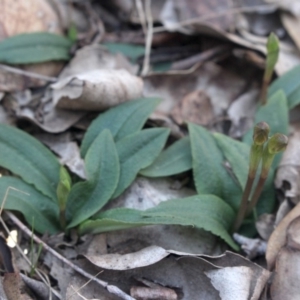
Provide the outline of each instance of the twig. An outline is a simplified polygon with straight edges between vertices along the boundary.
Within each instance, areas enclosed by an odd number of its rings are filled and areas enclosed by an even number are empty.
[[[22,75],[24,76],[33,78],[47,81],[52,82],[56,82],[57,80],[57,78],[38,74],[33,72],[22,70],[18,68],[13,67],[1,64],[0,65],[0,69],[4,70],[11,73]]]
[[[202,52],[202,53],[194,55],[184,59],[174,62],[171,67],[171,70],[184,70],[188,68],[190,68],[197,63],[203,62],[211,58],[212,58],[221,53],[228,52],[232,48],[228,45],[220,45],[222,46],[217,46],[208,50]]]
[[[83,276],[97,283],[101,286],[108,290],[108,292],[109,292],[125,300],[135,300],[135,299],[128,295],[117,287],[112,285],[110,285],[106,282],[101,280],[90,274],[71,262],[67,259],[54,250],[38,237],[30,230],[15,216],[10,212],[6,211],[6,215],[26,234],[33,239],[36,243],[41,244],[45,250],[49,252],[58,259]]]
[[[151,9],[151,0],[146,0],[145,3],[145,11],[148,25],[147,28],[147,32],[145,50],[145,55],[143,64],[143,68],[141,74],[143,76],[144,76],[148,73],[149,69],[149,65],[150,59],[151,50],[153,34],[153,21]]]
[[[252,7],[247,6],[234,8],[218,12],[210,13],[212,14],[206,14],[205,16],[197,17],[199,18],[194,18],[180,22],[179,21],[176,28],[173,29],[179,29],[184,26],[192,25],[196,23],[203,22],[214,18],[219,17],[226,15],[237,14],[245,12],[250,12],[248,13],[254,12],[258,9],[268,9],[272,8],[275,10],[276,7],[269,4],[265,4],[267,5],[263,5],[251,6]],[[152,31],[155,33],[163,32],[164,31],[168,31],[168,28],[161,26],[162,27],[157,27]]]
[[[142,27],[144,33],[146,36],[147,30],[147,26],[146,17],[144,13],[142,1],[140,0],[135,0],[135,2],[137,10]]]

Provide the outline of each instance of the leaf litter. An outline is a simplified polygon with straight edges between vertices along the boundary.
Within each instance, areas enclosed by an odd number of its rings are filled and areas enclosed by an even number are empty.
[[[160,1],[115,1],[110,4],[81,3],[63,4],[32,0],[21,7],[4,2],[4,6],[10,5],[10,10],[3,10],[1,40],[7,43],[10,37],[21,43],[20,52],[9,51],[10,60],[2,59],[3,64],[17,62],[23,65],[0,65],[1,116],[1,123],[11,124],[40,139],[60,158],[60,163],[67,166],[78,190],[74,189],[69,199],[76,199],[67,212],[78,212],[66,218],[69,226],[83,221],[79,228],[87,228],[98,222],[105,233],[77,236],[80,231],[58,236],[47,234],[62,232],[55,203],[57,179],[50,167],[42,169],[49,156],[39,161],[46,152],[42,147],[38,156],[34,140],[23,149],[4,136],[1,143],[6,153],[16,152],[23,160],[9,161],[9,154],[0,163],[21,178],[1,177],[3,209],[20,211],[36,232],[44,233],[41,241],[31,231],[30,226],[22,225],[10,212],[0,218],[10,227],[19,226],[25,235],[19,241],[22,248],[33,252],[30,236],[48,251],[42,251],[36,271],[43,270],[56,291],[53,299],[144,299],[297,299],[299,292],[296,280],[299,272],[299,187],[297,118],[289,128],[288,111],[299,104],[299,67],[287,72],[300,62],[299,43],[296,26],[299,22],[299,9],[295,3],[279,1],[238,1],[230,2]],[[210,216],[204,227],[205,213],[210,214],[208,205],[203,206],[195,194],[205,191],[223,198],[232,212],[236,210],[244,182],[244,149],[223,134],[249,142],[253,123],[267,120],[272,130],[288,134],[293,130],[288,147],[281,160],[277,157],[275,179],[276,195],[280,203],[276,204],[272,175],[258,207],[259,218],[250,220],[251,226],[245,226],[237,240],[250,260],[232,252],[225,252],[229,245],[237,247],[223,232],[218,238]],[[163,99],[155,110],[151,103],[147,109],[132,110],[112,132],[121,168],[114,176],[120,178],[115,190],[105,197],[100,174],[97,180],[99,187],[93,180],[95,166],[103,167],[104,161],[97,157],[97,134],[91,132],[99,125],[104,137],[122,117],[92,122],[96,115],[122,103],[135,105],[134,98],[154,97]],[[275,70],[279,79],[270,87],[268,105],[259,108],[257,101],[266,51],[265,44],[270,31],[276,33],[280,40],[280,55]],[[17,287],[24,284],[41,299],[49,299],[49,287],[34,278],[25,277],[18,271],[29,270],[18,260],[14,275],[3,274],[3,299],[24,299]],[[68,63],[53,60],[69,58],[52,53],[49,40],[43,53],[31,53],[32,49],[23,45],[17,34],[27,33],[29,42],[35,32],[46,38],[41,32],[55,33],[77,42],[66,51],[71,58]],[[16,190],[5,196],[8,185],[30,193],[27,200]],[[198,217],[187,211],[183,202],[190,203],[190,208],[201,207]],[[92,200],[100,186],[104,194],[101,204]],[[50,62],[31,64],[40,54],[50,58]],[[209,167],[196,169],[195,161],[212,165],[214,170],[206,172]],[[105,226],[121,226],[129,228],[108,232]],[[17,167],[25,162],[30,165],[27,174]],[[175,199],[180,199],[181,215],[174,209]],[[130,211],[136,219],[122,218],[122,213]],[[172,133],[168,138],[166,129],[150,127],[169,127]],[[140,227],[147,220],[156,225]],[[92,130],[85,137],[82,128]],[[45,201],[39,211],[39,198]],[[233,157],[235,146],[240,155]],[[82,184],[88,186],[89,192],[81,188]],[[212,181],[214,171],[219,180]],[[84,164],[83,156],[91,157]],[[113,148],[106,143],[111,155]],[[211,206],[216,199],[210,196]],[[266,245],[266,253],[259,246]],[[11,253],[18,258],[15,248]],[[92,220],[83,220],[94,214]],[[39,184],[46,179],[51,183]],[[191,134],[186,138],[188,126]],[[25,15],[20,19],[19,10]],[[56,159],[52,166],[58,167]],[[19,135],[13,131],[11,137]],[[35,224],[30,217],[35,216]]]

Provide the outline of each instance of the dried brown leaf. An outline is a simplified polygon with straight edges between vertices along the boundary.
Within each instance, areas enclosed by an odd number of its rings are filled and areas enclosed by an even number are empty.
[[[61,79],[94,70],[112,70],[125,69],[130,73],[134,75],[137,73],[137,66],[132,65],[126,57],[119,53],[115,54],[110,53],[104,46],[97,44],[93,44],[84,47],[78,50],[75,55],[69,63],[64,69],[61,73],[59,77]]]
[[[286,150],[284,151],[283,156],[278,169],[275,180],[275,185],[277,189],[281,189],[282,192],[285,197],[290,199],[294,204],[298,203],[300,199],[300,173],[299,169],[300,155],[300,131],[296,131],[293,135],[289,137],[289,143]]]
[[[62,79],[52,85],[54,102],[58,107],[75,110],[103,110],[129,100],[141,97],[142,94],[143,82],[140,78],[132,75],[127,70],[95,70]]]
[[[280,250],[276,260],[276,270],[274,278],[271,287],[271,294],[272,300],[280,300],[284,299],[295,300],[299,299],[299,287],[300,265],[300,252],[296,250],[287,247]]]
[[[213,108],[211,104],[210,99],[207,95],[204,90],[198,90],[188,94],[176,104],[171,113],[171,115],[176,122],[181,125],[184,123],[190,122],[201,125],[207,125],[212,122],[214,116],[213,112]]]
[[[269,239],[268,244],[266,255],[267,265],[268,263],[268,269],[271,270],[274,266],[276,259],[277,256],[280,250],[286,245],[287,239],[287,230],[293,220],[300,216],[300,203],[284,217],[276,228],[273,232]]]
[[[125,270],[143,267],[156,263],[164,258],[170,254],[164,249],[160,247],[156,246],[150,246],[139,251],[133,253],[123,254],[106,254],[102,255],[92,256],[84,255],[88,260],[95,265],[101,268],[112,270]]]

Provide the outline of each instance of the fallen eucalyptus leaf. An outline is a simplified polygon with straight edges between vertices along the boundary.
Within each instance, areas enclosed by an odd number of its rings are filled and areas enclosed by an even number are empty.
[[[276,261],[276,272],[274,272],[274,276],[270,291],[272,299],[273,300],[289,299],[294,300],[298,299],[299,295],[299,287],[298,283],[296,279],[299,275],[300,261],[300,255],[299,251],[296,251],[287,247],[282,249],[278,254]]]
[[[90,262],[99,267],[110,270],[125,270],[148,266],[157,262],[169,255],[169,253],[164,249],[160,247],[152,245],[134,253],[122,254],[124,255],[118,254],[107,254],[95,256],[91,256],[85,255],[85,256]]]
[[[93,70],[83,73],[74,75],[60,80],[52,85],[53,93],[53,101],[57,107],[76,110],[103,110],[129,100],[139,98],[142,94],[143,82],[139,77],[131,75],[127,70]]]
[[[300,152],[300,131],[295,131],[289,138],[289,142],[287,147],[282,156],[282,159],[279,166],[276,174],[275,183],[275,187],[281,190],[285,198],[288,198],[288,201],[294,203],[292,204],[297,204],[300,200],[300,174],[299,170]]]
[[[294,220],[300,216],[300,203],[298,203],[281,221],[275,229],[271,235],[269,239],[267,248],[266,257],[267,262],[269,271],[270,270],[272,270],[276,261],[276,259],[282,248],[286,245],[287,239],[287,230],[290,225],[292,222]]]
[[[134,75],[137,73],[137,66],[132,65],[125,57],[120,54],[113,54],[107,51],[103,45],[97,44],[92,44],[83,47],[77,50],[74,56],[68,64],[59,75],[59,80],[71,76],[75,76],[84,72],[95,70],[116,70],[125,69],[130,73]]]

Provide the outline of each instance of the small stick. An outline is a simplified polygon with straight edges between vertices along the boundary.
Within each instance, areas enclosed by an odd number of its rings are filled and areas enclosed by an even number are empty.
[[[30,237],[32,237],[34,241],[38,244],[42,244],[43,248],[50,253],[74,270],[83,276],[97,283],[101,286],[108,290],[108,292],[109,292],[125,300],[135,300],[135,299],[128,295],[117,287],[112,285],[110,285],[106,282],[101,280],[90,274],[71,262],[67,259],[61,255],[49,246],[43,241],[39,238],[30,230],[15,216],[10,212],[6,211],[6,215],[26,234]]]
[[[57,78],[38,74],[33,72],[27,71],[17,68],[1,64],[0,65],[0,69],[1,69],[8,72],[29,77],[46,81],[52,82],[56,82],[57,80]]]
[[[147,19],[148,26],[147,27],[146,46],[142,72],[141,71],[142,76],[148,75],[147,74],[149,70],[149,66],[151,50],[153,35],[153,21],[151,7],[151,0],[146,0],[145,3],[145,11]]]
[[[147,26],[146,17],[143,9],[143,5],[141,0],[135,0],[135,3],[139,17],[142,27],[143,31],[143,32],[146,36],[147,29]]]

